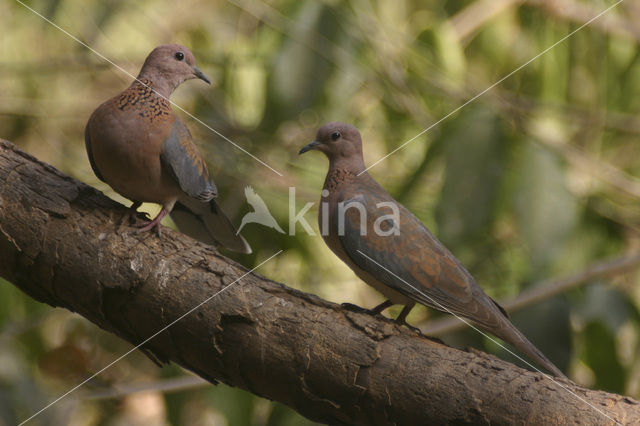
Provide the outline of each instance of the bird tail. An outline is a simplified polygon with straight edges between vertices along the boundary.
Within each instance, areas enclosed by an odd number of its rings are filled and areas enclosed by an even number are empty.
[[[488,330],[505,341],[510,343],[516,348],[548,371],[552,373],[557,377],[566,378],[563,372],[559,369],[518,330],[506,317],[500,326],[490,330]]]
[[[245,239],[238,233],[237,235],[235,228],[231,222],[214,199],[205,203],[189,198],[183,198],[176,202],[170,214],[170,216],[179,230],[184,233],[204,243],[217,246],[221,246],[229,250],[248,254],[252,252],[251,248]]]

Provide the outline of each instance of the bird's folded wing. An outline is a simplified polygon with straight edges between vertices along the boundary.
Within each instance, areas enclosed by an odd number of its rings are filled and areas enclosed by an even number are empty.
[[[204,201],[209,201],[217,195],[217,190],[213,182],[210,180],[206,164],[199,151],[193,142],[192,137],[188,129],[180,120],[176,118],[172,125],[170,134],[164,141],[161,156],[161,160],[163,165],[171,174],[185,193],[194,198]]]
[[[361,227],[361,213],[355,208],[344,208],[344,232],[339,237],[344,249],[356,265],[389,287],[418,302],[438,310],[470,318],[477,322],[490,326],[495,325],[498,320],[493,302],[475,283],[472,277],[447,249],[430,233],[414,215],[392,199],[365,192],[353,200],[364,205],[366,213],[366,235],[363,235]],[[389,216],[384,220],[380,217],[392,214],[391,208],[380,206],[380,202],[393,202],[398,208],[399,224]],[[393,225],[398,227],[398,235],[379,235],[388,233]],[[374,226],[378,220],[378,227]]]

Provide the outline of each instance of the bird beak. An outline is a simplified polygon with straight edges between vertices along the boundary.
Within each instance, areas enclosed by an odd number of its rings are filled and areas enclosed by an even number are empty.
[[[209,84],[211,84],[211,83],[210,79],[198,68],[199,67],[193,66],[193,72],[195,76],[196,77],[204,81]]]
[[[314,140],[300,149],[299,154],[298,152],[299,155],[311,150],[318,149],[318,145],[319,147],[321,143],[317,141]]]

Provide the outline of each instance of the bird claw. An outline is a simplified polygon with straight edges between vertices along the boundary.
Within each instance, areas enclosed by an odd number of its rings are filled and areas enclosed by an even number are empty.
[[[133,227],[138,227],[145,226],[149,223],[151,219],[147,213],[141,212],[137,212],[134,214],[128,211],[123,217],[119,223],[117,228],[119,228],[126,224]]]
[[[381,316],[388,319],[388,318],[381,314],[380,310],[372,309],[367,309],[354,304],[345,302],[340,305],[345,309],[354,312],[367,314],[373,316]],[[420,335],[420,336],[425,337],[425,336],[420,329],[409,324],[403,318],[399,317],[394,320],[394,323],[400,326],[404,326]]]
[[[139,223],[132,226],[138,228],[140,228],[135,231],[135,233],[142,233],[153,230],[155,228],[156,231],[158,236],[161,236],[161,228],[160,221],[159,221],[151,220],[153,221],[148,221],[143,223]]]
[[[169,213],[163,208],[157,216],[153,220],[138,224],[133,226],[139,228],[135,233],[140,233],[149,231],[155,229],[159,238],[161,235],[161,222],[164,217]]]
[[[347,310],[354,312],[368,314],[374,316],[378,314],[378,313],[372,310],[364,308],[361,307],[351,303],[341,303],[341,306]]]
[[[148,213],[146,212],[136,212],[136,214],[129,217],[131,223],[135,225],[139,223],[138,220],[142,220],[145,224],[150,222],[152,219]]]
[[[415,332],[420,335],[420,336],[425,337],[425,336],[420,329],[409,324],[405,321],[400,321],[396,319],[394,322],[398,325],[400,326],[404,326]]]
[[[140,224],[139,219],[143,219],[143,227],[151,221],[151,217],[145,212],[140,212],[136,210],[142,204],[138,202],[134,202],[127,210],[123,216],[118,226],[118,228],[122,226],[127,223],[133,226],[136,226]]]

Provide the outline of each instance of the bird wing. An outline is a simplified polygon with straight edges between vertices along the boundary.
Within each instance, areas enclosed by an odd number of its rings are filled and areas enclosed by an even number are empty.
[[[495,315],[501,308],[485,294],[466,270],[439,240],[435,238],[417,218],[396,201],[381,187],[377,185],[372,188],[363,188],[346,202],[345,207],[349,201],[362,204],[366,213],[365,223],[366,235],[362,235],[361,228],[362,222],[361,213],[355,208],[347,208],[344,212],[344,231],[339,239],[345,251],[355,264],[382,283],[411,299],[435,309],[466,317],[488,327],[493,327],[501,323],[501,314]],[[393,211],[390,207],[382,207],[378,203],[394,203],[399,214],[394,219],[390,216]],[[391,235],[379,235],[374,227],[378,220],[378,229]],[[398,227],[397,235],[390,232],[394,226]],[[340,212],[336,211],[336,219]]]
[[[92,169],[94,173],[101,181],[106,182],[99,170],[93,156],[90,138],[89,130],[89,126],[91,122],[90,120],[85,128],[85,145],[88,156]]]
[[[176,118],[171,127],[170,135],[164,140],[161,155],[161,160],[163,165],[176,181],[184,192],[190,196],[202,201],[209,201],[217,195],[217,189],[214,183],[210,180],[205,161],[194,143],[191,135],[188,129],[180,120]]]

